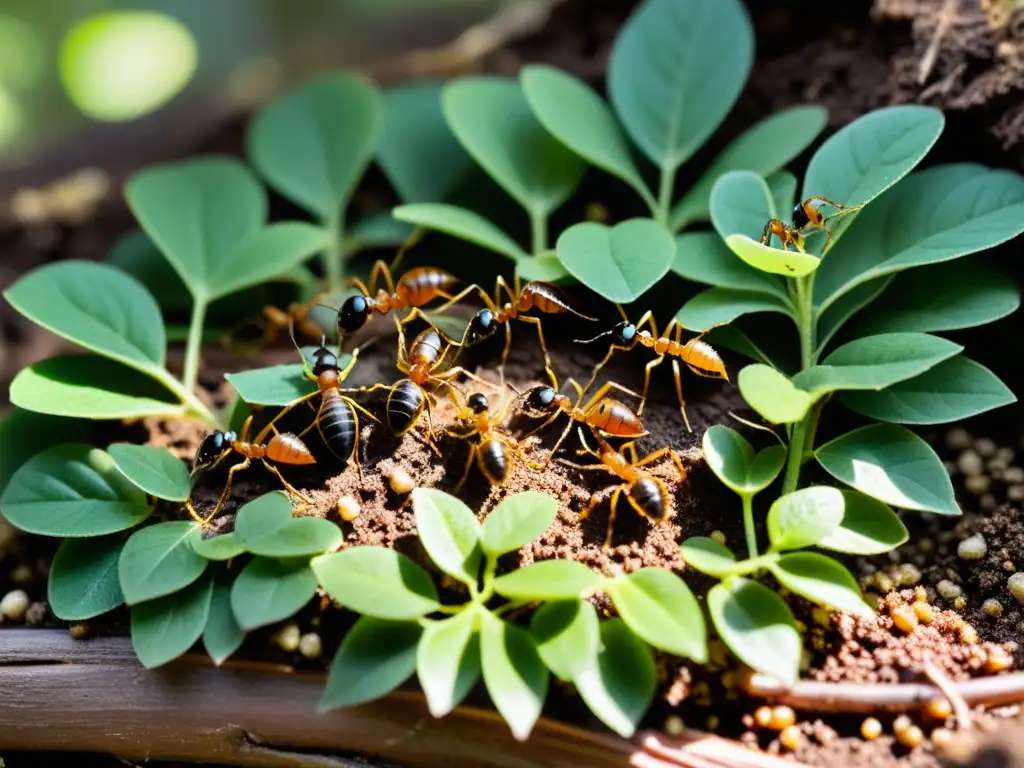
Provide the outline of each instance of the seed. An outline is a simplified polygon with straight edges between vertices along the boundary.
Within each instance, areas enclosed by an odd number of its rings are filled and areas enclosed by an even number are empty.
[[[900,715],[893,721],[893,733],[898,737],[912,726],[913,724],[910,718],[906,715]]]
[[[946,752],[954,742],[954,732],[944,727],[935,729],[931,734],[931,741],[937,752]]]
[[[915,603],[922,603],[927,602],[928,598],[927,594],[927,590],[922,586],[919,585],[915,587],[913,595],[913,599]]]
[[[1010,466],[1005,469],[1002,474],[1003,481],[1008,484],[1017,484],[1024,483],[1024,468],[1017,466]]]
[[[0,616],[11,621],[20,622],[24,617],[25,613],[29,606],[30,601],[25,591],[21,590],[12,590],[5,595],[0,601]]]
[[[725,545],[726,541],[726,537],[724,533],[719,530],[715,530],[710,534],[710,538],[714,540],[720,544]]]
[[[90,634],[90,628],[88,624],[80,622],[76,623],[72,623],[69,627],[69,633],[73,639],[79,640],[84,639]]]
[[[666,718],[663,727],[665,732],[671,736],[681,736],[685,730],[685,724],[682,718],[677,715],[671,715]]]
[[[923,710],[927,716],[935,720],[943,721],[952,714],[952,707],[949,701],[944,698],[934,698],[925,703]]]
[[[39,602],[33,602],[26,611],[25,616],[25,620],[26,624],[33,626],[41,624],[45,620],[47,612],[46,604]]]
[[[978,438],[974,444],[974,448],[983,458],[989,458],[995,455],[997,450],[997,446],[995,442],[989,438]]]
[[[979,560],[985,557],[987,550],[987,545],[983,536],[979,533],[971,536],[963,540],[958,544],[957,551],[958,556],[964,560]]]
[[[910,563],[906,563],[899,566],[897,573],[897,578],[900,585],[909,587],[919,583],[922,576],[920,571],[917,567]]]
[[[912,634],[918,625],[918,618],[913,609],[908,606],[901,606],[892,610],[891,614],[894,624],[898,629],[907,634]]]
[[[828,628],[830,623],[831,612],[827,609],[819,606],[814,608],[812,611],[812,617],[813,623],[819,627]]]
[[[972,437],[969,432],[961,427],[954,427],[947,432],[945,436],[945,442],[948,448],[952,450],[963,450],[969,447],[972,441]]]
[[[979,496],[987,492],[992,479],[987,475],[980,474],[967,477],[964,483],[965,488],[971,495]]]
[[[308,633],[302,635],[298,644],[298,650],[301,655],[308,659],[315,659],[320,657],[322,653],[322,642],[318,633]]]
[[[796,725],[792,725],[785,728],[779,735],[779,742],[785,748],[790,751],[794,751],[798,749],[802,740],[802,735],[800,730]]]
[[[883,572],[878,572],[875,576],[875,583],[881,592],[886,593],[892,591],[895,586],[893,579]]]
[[[290,653],[294,652],[298,649],[301,639],[301,633],[298,625],[294,622],[289,622],[278,631],[272,638],[273,643],[286,652]]]
[[[1024,500],[1024,484],[1014,484],[1007,488],[1006,493],[1007,499],[1011,501],[1020,501]]]
[[[989,654],[986,660],[985,667],[987,672],[993,674],[1010,669],[1013,665],[1013,658],[1007,651],[1000,647],[996,646]]]
[[[1012,574],[1007,581],[1008,590],[1017,602],[1024,606],[1024,571]]]
[[[337,503],[337,508],[340,518],[347,522],[351,522],[357,518],[361,511],[359,503],[353,496],[345,495],[340,498]]]
[[[872,741],[878,738],[882,732],[882,726],[879,720],[870,716],[864,720],[861,725],[861,735],[865,740]]]
[[[983,613],[992,618],[997,618],[1001,616],[1003,612],[1003,606],[999,601],[993,598],[990,598],[985,600],[982,606]]]
[[[965,598],[961,596],[956,598],[953,602],[954,609],[958,610],[962,610],[966,607],[967,602]]]
[[[957,460],[957,466],[961,473],[967,476],[982,475],[984,468],[982,459],[976,451],[968,450],[964,450],[959,456]]]
[[[999,447],[995,454],[994,459],[1008,465],[1015,459],[1015,451],[1008,447]],[[1024,480],[1023,476],[1021,480]]]
[[[770,728],[777,731],[781,731],[795,724],[796,720],[796,716],[794,711],[790,706],[781,705],[772,708]]]
[[[25,586],[31,584],[33,577],[32,569],[28,566],[23,564],[16,567],[11,574],[11,581],[18,586]]]
[[[960,639],[964,644],[971,645],[978,643],[978,636],[976,630],[969,624],[965,623],[959,630]]]
[[[986,493],[978,501],[980,511],[984,511],[989,512],[993,511],[997,508],[998,503],[994,495],[990,493]]]
[[[770,728],[773,717],[773,713],[771,708],[767,706],[761,706],[754,712],[754,720],[757,725],[762,728]]]
[[[935,610],[933,606],[926,602],[915,602],[913,606],[914,613],[921,624],[930,624],[934,620],[935,614]]]
[[[395,467],[387,476],[390,487],[393,492],[398,495],[405,495],[411,492],[415,487],[415,482],[406,470],[400,467]]]
[[[905,746],[911,749],[915,748],[921,744],[924,739],[924,735],[920,727],[916,725],[912,725],[900,733],[896,734],[897,740]]]

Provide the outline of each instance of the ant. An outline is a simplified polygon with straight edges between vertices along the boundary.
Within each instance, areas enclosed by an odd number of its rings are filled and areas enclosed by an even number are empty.
[[[473,427],[469,432],[462,433],[446,430],[451,435],[460,439],[466,439],[479,434],[479,441],[471,445],[462,476],[455,488],[456,493],[462,488],[469,475],[474,457],[481,472],[492,486],[504,484],[514,463],[514,456],[518,455],[519,459],[530,468],[536,470],[544,469],[541,465],[530,461],[525,455],[521,444],[513,438],[499,431],[495,427],[506,419],[511,401],[507,400],[501,411],[495,414],[490,412],[488,398],[480,392],[469,395],[465,406],[460,406],[457,418]]]
[[[639,344],[654,351],[657,357],[646,364],[644,385],[637,414],[642,417],[648,393],[651,371],[668,357],[672,358],[673,375],[681,413],[688,431],[692,431],[686,410],[683,396],[679,361],[683,362],[693,372],[706,378],[729,380],[725,365],[717,351],[701,339],[702,334],[685,342],[681,341],[682,325],[674,319],[668,323],[663,334],[659,335],[654,318],[650,311],[643,314],[638,323],[634,324],[627,319],[621,305],[616,305],[624,320],[611,329],[589,340],[575,340],[579,343],[590,343],[605,336],[612,336],[612,346],[601,362],[595,367],[589,380],[583,388],[584,393],[594,384],[599,373],[618,350],[629,351]],[[643,330],[645,325],[650,325],[650,331]]]
[[[803,231],[811,227],[819,229],[826,233],[826,238],[822,253],[827,251],[831,241],[832,232],[824,226],[827,220],[858,210],[861,206],[844,206],[821,196],[812,196],[794,207],[792,214],[792,227],[778,218],[771,218],[763,229],[759,242],[768,245],[773,234],[778,237],[784,251],[791,244],[800,252],[804,252],[804,242]],[[825,218],[820,210],[821,203],[836,208],[837,213]]]
[[[617,476],[623,483],[594,493],[579,517],[581,521],[586,519],[597,506],[611,493],[611,508],[603,550],[610,549],[618,503],[623,493],[632,509],[655,524],[665,521],[671,514],[673,505],[670,493],[664,481],[638,469],[668,456],[677,467],[681,483],[685,481],[687,472],[678,453],[668,446],[655,451],[638,460],[634,440],[622,445],[617,452],[599,432],[595,434],[599,450],[594,450],[586,441],[582,428],[579,428],[579,435],[584,448],[578,452],[592,455],[598,459],[598,464],[582,465],[562,459],[560,463],[581,471],[603,470]],[[629,451],[630,457],[625,456],[625,451]]]
[[[510,287],[503,276],[498,275],[493,301],[481,290],[486,306],[475,314],[467,328],[461,346],[472,345],[493,334],[499,325],[505,325],[505,343],[499,368],[500,379],[504,382],[504,370],[511,346],[510,320],[515,319],[535,325],[544,359],[545,370],[554,387],[558,389],[558,381],[553,370],[545,341],[540,317],[523,314],[533,309],[548,314],[559,314],[570,313],[588,321],[595,321],[596,318],[585,315],[571,307],[564,293],[551,282],[531,281],[521,287],[517,272],[514,278],[514,286]],[[511,300],[501,305],[502,290]],[[451,300],[437,309],[443,311],[453,304]]]

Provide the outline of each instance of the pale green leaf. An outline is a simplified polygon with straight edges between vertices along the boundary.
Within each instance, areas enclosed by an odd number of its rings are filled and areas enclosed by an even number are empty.
[[[531,619],[530,628],[542,660],[558,679],[568,683],[595,663],[599,647],[600,630],[597,612],[589,602],[579,599],[549,602],[537,610]]]
[[[686,564],[700,572],[720,579],[728,576],[737,571],[737,561],[734,554],[723,544],[714,539],[707,537],[692,537],[685,540],[681,546],[682,557]]]
[[[795,552],[782,555],[768,566],[773,576],[785,587],[809,600],[827,607],[862,616],[871,616],[875,612],[863,601],[857,582],[847,569],[830,557],[815,552]]]
[[[316,592],[317,580],[305,559],[281,560],[256,556],[240,572],[232,587],[230,600],[232,611],[240,627],[247,631],[283,620],[295,614],[312,599]]]
[[[884,503],[857,491],[843,490],[844,514],[839,527],[818,542],[818,546],[840,552],[867,556],[881,554],[892,551],[907,541],[910,535],[899,517]]]
[[[552,496],[534,491],[526,491],[506,497],[487,516],[483,523],[481,535],[481,547],[487,555],[496,556],[515,551],[527,545],[543,534],[551,525],[557,514],[557,500]]]
[[[412,491],[412,502],[419,538],[431,559],[442,571],[464,583],[476,585],[480,576],[482,557],[480,546],[481,526],[474,513],[458,498],[433,488],[417,488]]]
[[[426,698],[429,711],[435,717],[443,717],[460,704],[480,677],[481,666],[479,636],[477,632],[477,614],[472,610],[466,610],[454,616],[440,621],[429,621],[424,624],[422,637],[418,645],[416,657],[417,676]]]
[[[728,288],[715,287],[701,292],[686,302],[676,315],[676,319],[688,330],[701,331],[728,323],[743,315],[758,312],[791,313],[791,308],[787,300],[775,295]]]
[[[676,256],[671,268],[673,272],[689,280],[718,287],[765,294],[788,300],[784,282],[777,277],[754,268],[741,261],[715,232],[688,232],[676,237]]]
[[[779,424],[795,423],[803,419],[814,403],[814,398],[804,390],[798,389],[788,377],[767,365],[758,363],[744,367],[740,372],[737,382],[740,392],[749,405],[761,416],[770,423]]]
[[[400,620],[414,619],[429,614],[439,607],[437,591],[428,573],[408,557],[384,547],[361,546],[349,548],[337,553],[320,556],[312,560],[311,566],[321,586],[336,600],[359,613],[385,619]]]
[[[838,489],[828,486],[810,486],[783,495],[772,504],[767,517],[767,528],[773,551],[799,549],[812,546],[831,534],[839,527],[844,515],[844,495]]]
[[[508,623],[484,611],[481,615],[481,652],[483,677],[488,692],[496,708],[509,726],[514,737],[520,741],[526,740],[540,715],[548,687],[549,672],[542,662],[531,634],[517,626]]]
[[[667,569],[648,567],[614,579],[605,587],[619,614],[633,632],[653,646],[669,653],[692,659],[700,664],[707,660],[707,645],[706,628],[701,610],[689,587],[675,574]]]
[[[490,221],[473,211],[453,205],[434,203],[422,203],[398,206],[392,210],[392,215],[398,220],[408,222],[417,226],[442,232],[470,242],[516,261],[527,259],[528,255],[517,243]]]

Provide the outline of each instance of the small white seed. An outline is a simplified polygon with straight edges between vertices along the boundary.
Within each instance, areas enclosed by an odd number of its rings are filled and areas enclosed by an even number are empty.
[[[975,451],[984,458],[989,458],[995,455],[997,450],[997,446],[995,442],[989,438],[980,438],[975,441],[974,446]]]
[[[1024,572],[1018,572],[1010,576],[1007,582],[1008,590],[1018,603],[1024,606]]]
[[[942,598],[949,600],[953,600],[962,595],[961,587],[948,579],[942,579],[936,585],[936,590]]]
[[[1003,481],[1008,484],[1017,484],[1024,483],[1024,468],[1017,466],[1010,466],[1003,470],[1002,475]]]
[[[973,495],[979,496],[987,492],[991,483],[991,479],[988,475],[980,474],[978,475],[968,476],[965,480],[964,485],[965,489]]]
[[[681,736],[685,730],[685,724],[682,718],[677,715],[669,715],[664,722],[664,729],[667,734],[671,736]]]
[[[982,459],[980,455],[974,451],[970,450],[966,450],[961,453],[957,460],[957,466],[961,473],[967,476],[973,476],[982,474],[984,467]]]
[[[410,493],[415,487],[415,482],[406,470],[400,467],[395,467],[387,476],[390,488],[396,495],[405,495]]]
[[[358,501],[353,496],[345,495],[340,498],[337,503],[337,508],[339,515],[343,521],[350,522],[354,520],[359,516],[361,509]]]
[[[1003,606],[999,601],[993,598],[990,598],[985,600],[982,606],[983,613],[992,618],[997,618],[1001,616],[1003,612]]]
[[[301,655],[308,659],[314,659],[319,658],[322,654],[322,641],[318,633],[308,633],[301,636],[298,646],[298,650]]]
[[[7,593],[0,601],[0,614],[5,619],[17,622],[21,622],[30,603],[29,597],[24,590],[14,590]]]
[[[301,637],[301,633],[298,625],[294,622],[289,622],[280,629],[272,638],[273,643],[286,652],[291,653],[296,651],[299,647]]]
[[[970,433],[961,427],[956,427],[951,429],[946,433],[945,440],[947,447],[953,450],[963,450],[971,446],[972,438]]]
[[[979,533],[971,536],[963,540],[958,544],[957,551],[958,556],[964,560],[979,560],[985,557],[987,550],[987,545],[983,536]]]

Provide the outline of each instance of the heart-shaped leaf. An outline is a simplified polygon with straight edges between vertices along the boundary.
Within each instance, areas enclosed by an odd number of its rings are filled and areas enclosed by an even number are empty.
[[[684,560],[688,565],[703,573],[721,579],[737,571],[737,562],[735,557],[729,549],[714,539],[706,537],[691,537],[684,541],[681,547],[681,553]]]
[[[814,545],[834,532],[840,525],[844,515],[844,496],[838,489],[827,486],[812,486],[788,493],[777,499],[770,508],[767,519],[768,534],[773,550],[800,549]]]
[[[323,555],[312,560],[311,566],[321,586],[335,599],[358,613],[384,619],[401,620],[415,619],[435,611],[439,606],[436,589],[428,573],[408,557],[384,547],[362,546],[350,548],[334,554]]]
[[[131,610],[131,631],[133,647],[141,663],[147,668],[155,668],[173,660],[187,651],[200,639],[208,620],[211,603],[213,579],[207,575],[181,590],[166,596],[134,605]]]
[[[318,705],[318,710],[323,712],[342,707],[349,707],[385,696],[409,678],[416,669],[417,649],[423,630],[415,621],[391,621],[362,616],[347,632],[331,665],[324,693]]]
[[[477,630],[477,614],[472,610],[466,610],[452,617],[441,621],[426,622],[417,650],[416,667],[418,679],[426,697],[429,711],[435,717],[442,717],[458,706],[479,679],[481,670],[480,645]]]
[[[517,268],[521,279],[526,282],[535,281],[559,283],[572,281],[571,275],[558,258],[556,252],[552,250],[518,261]]]
[[[815,399],[805,391],[797,388],[790,379],[773,368],[762,364],[752,364],[741,370],[737,382],[740,392],[751,407],[767,421],[777,424],[790,424],[802,420],[812,406]]]
[[[771,247],[742,234],[733,234],[726,237],[726,244],[737,256],[750,266],[765,272],[782,275],[786,277],[803,277],[813,272],[820,266],[821,260],[812,254]]]
[[[49,448],[72,442],[84,442],[89,439],[89,425],[85,421],[58,418],[14,407],[8,409],[0,424],[0,445],[4,446],[0,453],[0,497],[14,473],[32,457]]]
[[[901,105],[874,110],[843,127],[824,142],[811,158],[804,180],[802,197],[823,196],[845,206],[863,205],[873,200],[896,183],[919,163],[938,138],[944,126],[944,117],[937,108],[914,105]],[[830,224],[833,248],[857,214],[851,213],[838,218]]]
[[[605,588],[620,615],[632,631],[648,643],[661,650],[702,663],[707,660],[707,640],[705,623],[698,603],[687,585],[678,576],[666,569],[648,567],[613,579]]]
[[[45,359],[20,371],[11,383],[9,395],[12,403],[27,410],[63,417],[98,419],[135,419],[153,415],[180,416],[187,410],[179,403],[167,400],[169,392],[153,379],[115,361],[94,355],[72,355]]]
[[[444,572],[464,583],[476,586],[479,578],[482,555],[480,547],[481,526],[473,512],[458,498],[438,490],[429,488],[417,488],[411,493],[418,535],[431,560]]]
[[[906,428],[887,424],[876,424],[860,428],[841,436],[818,448],[814,454],[822,467],[837,479],[872,497],[901,508],[950,515],[961,515],[955,500],[950,479],[941,461],[930,446]]]
[[[190,521],[171,521],[148,526],[137,531],[127,540],[120,557],[118,569],[121,586],[126,602],[130,605],[165,596],[182,589],[200,577],[208,567],[208,561],[195,553],[192,548],[192,542],[198,539],[202,530]]]
[[[122,476],[112,459],[103,451],[84,444],[65,444],[41,452],[22,465],[11,478],[0,500],[0,510],[10,524],[28,533],[64,537],[88,537],[118,532],[139,525],[151,512],[145,493]]]
[[[353,190],[370,162],[382,131],[384,121],[383,106],[379,93],[365,77],[351,72],[336,72],[319,76],[278,98],[262,109],[253,120],[248,137],[248,154],[252,163],[273,187],[300,206],[327,222],[342,215]]]
[[[655,284],[667,273],[675,258],[675,242],[667,230],[652,220],[638,218],[621,222],[612,228],[592,221],[575,224],[562,232],[557,241],[556,248],[560,261],[575,278],[609,301],[630,304]]]
[[[240,648],[245,638],[245,632],[238,623],[231,607],[231,582],[226,574],[218,574],[215,578],[208,619],[203,631],[202,638],[205,649],[215,665],[219,666]]]
[[[579,598],[601,586],[605,580],[601,575],[581,563],[570,560],[556,560],[552,559],[536,562],[499,577],[494,582],[494,590],[503,596],[515,599],[544,600],[558,600]]]
[[[191,488],[188,468],[182,461],[165,449],[121,443],[109,445],[107,451],[120,472],[133,483],[148,494],[162,499],[181,502],[188,498]]]
[[[441,106],[442,80],[425,80],[387,89],[382,95],[386,117],[375,158],[404,203],[424,203],[445,200],[459,181],[472,168],[472,161],[448,127]]]
[[[785,602],[772,590],[753,580],[732,576],[726,581],[712,587],[708,593],[707,600],[710,617],[719,637],[740,660],[757,671],[774,677],[791,687],[798,678],[802,647],[802,641],[791,612]]]
[[[843,392],[837,397],[844,405],[860,414],[882,421],[906,424],[934,424],[958,421],[1015,402],[1017,397],[988,369],[960,354],[937,365],[919,376],[902,381],[878,392]]]
[[[518,82],[513,79],[494,76],[463,77],[445,86],[442,97],[443,110],[449,126],[461,144],[480,166],[526,210],[536,216],[546,217],[569,197],[578,185],[585,169],[584,163],[551,135],[534,116]]]
[[[232,559],[246,552],[243,542],[235,532],[230,532],[202,539],[198,539],[192,542],[192,549],[200,556],[213,561],[224,561]]]
[[[310,517],[293,518],[291,502],[284,492],[271,492],[249,502],[242,507],[236,518],[234,533],[248,552],[265,557],[286,558],[319,554],[338,548],[342,542],[342,534],[337,525],[328,520]]]
[[[484,611],[481,615],[481,654],[483,678],[488,692],[496,708],[509,726],[514,737],[520,741],[527,739],[540,714],[549,685],[549,674],[540,657],[531,634]]]
[[[783,586],[807,599],[825,606],[858,615],[871,615],[875,612],[863,601],[856,581],[846,568],[828,556],[812,552],[796,552],[783,555],[769,565],[770,571]]]
[[[240,627],[247,631],[283,620],[295,614],[313,598],[317,588],[317,580],[305,559],[281,560],[255,556],[239,574],[232,587],[230,600],[232,611]]]
[[[737,99],[748,76],[753,59],[754,39],[751,21],[739,0],[726,0],[710,5],[700,0],[649,0],[639,6],[620,31],[611,52],[608,74],[608,94],[618,116],[635,143],[657,167],[672,173],[699,149],[721,123]],[[682,51],[685,55],[673,60]]]
[[[791,172],[781,170],[770,174],[764,179],[768,186],[775,211],[781,214],[794,210],[796,202],[797,179]]]
[[[882,390],[898,382],[913,378],[961,352],[963,347],[940,337],[916,333],[893,333],[858,339],[838,348],[825,358],[821,364],[802,371],[794,377],[793,383],[813,396],[815,400],[828,393],[839,390]]]
[[[705,330],[728,323],[745,314],[760,312],[772,312],[792,315],[792,309],[787,299],[769,294],[726,288],[711,288],[700,293],[689,300],[677,313],[676,318],[685,328],[696,331]]]
[[[821,312],[847,292],[862,284],[912,267],[949,261],[1001,244],[1024,231],[1024,178],[1008,170],[993,170],[975,164],[953,164],[940,166],[909,176],[864,213],[862,222],[821,273],[815,287],[815,301]],[[836,224],[849,218],[845,216],[836,220]]]
[[[115,268],[102,263],[68,260],[57,262],[32,270],[4,291],[4,296],[16,310],[43,327],[90,350],[150,374],[163,370],[166,344],[162,317],[156,301],[137,280]]]
[[[804,150],[820,133],[827,121],[827,109],[817,106],[798,106],[779,111],[757,123],[727,146],[715,159],[709,168],[672,209],[671,223],[673,231],[678,231],[691,222],[706,220],[710,214],[710,193],[718,178],[732,171],[751,171],[767,178],[771,188],[775,171],[785,165]],[[788,213],[794,205],[782,192],[790,186],[795,194],[795,177],[787,173],[775,177],[774,181],[784,184],[778,196],[773,193],[776,215]]]
[[[125,541],[121,536],[112,535],[93,538],[63,540],[54,555],[50,570],[47,599],[55,616],[68,621],[80,621],[96,617],[123,604],[124,600],[118,577],[118,560]]]
[[[578,599],[550,602],[545,604],[535,612],[531,620],[530,629],[542,660],[558,679],[569,682],[595,663],[599,648],[599,620],[595,609],[588,601]]]
[[[317,384],[305,375],[303,365],[293,363],[249,370],[236,373],[228,373],[224,376],[235,389],[239,397],[247,403],[255,405],[283,406],[311,393],[317,389]],[[344,366],[344,362],[339,357],[339,365]]]
[[[724,240],[733,235],[742,234],[751,239],[759,239],[769,219],[783,215],[775,207],[770,188],[763,177],[751,171],[731,171],[718,178],[712,189],[709,200],[710,216],[715,229]]]
[[[630,738],[649,707],[656,689],[657,677],[654,658],[649,647],[641,640],[619,618],[602,622],[600,629],[601,648],[594,663],[574,678],[575,687],[591,711],[610,728],[624,738]]]
[[[422,203],[398,206],[391,211],[394,218],[422,227],[442,232],[470,242],[517,261],[527,259],[528,255],[516,242],[486,218],[471,210],[452,205],[435,203]]]
[[[766,294],[778,298],[788,299],[784,282],[777,277],[755,269],[742,262],[728,247],[716,232],[689,232],[676,237],[676,256],[671,268],[673,272],[689,280],[719,287]]]
[[[644,182],[630,152],[629,146],[608,105],[587,85],[568,73],[547,65],[528,65],[521,70],[519,76],[524,95],[537,118],[552,135],[574,152],[590,163],[621,179],[634,188],[653,210],[657,204]]]
[[[908,531],[899,518],[889,507],[878,500],[857,491],[846,490],[842,492],[844,499],[844,515],[839,527],[816,543],[820,547],[844,553],[863,555],[875,555],[893,551],[909,539]]]
[[[515,551],[527,545],[545,532],[557,516],[557,500],[552,496],[533,491],[528,491],[507,496],[489,513],[482,526],[481,547],[486,554],[496,557],[506,553]]]
[[[725,485],[738,494],[751,496],[766,488],[777,476],[783,467],[787,450],[781,445],[770,446],[756,453],[750,443],[736,431],[722,425],[713,425],[707,429],[702,440],[702,450],[708,466]]]

